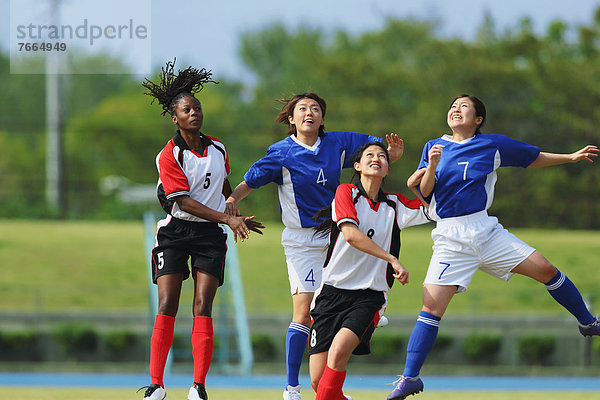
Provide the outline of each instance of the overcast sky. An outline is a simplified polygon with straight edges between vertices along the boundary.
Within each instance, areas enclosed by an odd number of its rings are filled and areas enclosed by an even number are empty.
[[[443,37],[457,36],[467,40],[473,39],[482,22],[485,12],[489,12],[496,24],[496,30],[514,29],[521,18],[531,17],[535,32],[543,33],[550,22],[557,19],[565,21],[571,28],[580,25],[588,25],[592,22],[595,9],[600,5],[600,0],[579,0],[568,2],[561,0],[466,0],[460,2],[443,0],[303,0],[299,1],[269,0],[234,0],[207,1],[201,0],[182,2],[159,0],[120,0],[120,7],[104,7],[102,11],[85,17],[110,19],[117,15],[134,18],[143,15],[150,6],[150,62],[153,69],[176,56],[181,62],[211,69],[218,76],[246,80],[248,73],[242,65],[238,55],[240,38],[244,32],[254,31],[279,21],[292,30],[302,26],[320,28],[327,32],[343,29],[353,34],[380,29],[388,18],[410,18],[440,22],[436,31]],[[0,47],[6,52],[10,46],[11,26],[10,9],[11,0],[0,0]],[[119,4],[117,0],[102,3],[97,0],[61,0],[63,12],[80,13],[80,5],[90,2],[97,4]],[[29,0],[12,0],[13,4],[20,5]],[[47,2],[51,0],[35,0],[35,4]],[[132,56],[131,64],[140,56]],[[126,7],[135,3],[137,7],[131,8]]]

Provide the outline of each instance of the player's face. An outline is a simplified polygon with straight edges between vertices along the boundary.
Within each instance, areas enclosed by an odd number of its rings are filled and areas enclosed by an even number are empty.
[[[295,125],[297,132],[311,135],[316,133],[318,136],[319,129],[324,123],[321,107],[317,101],[309,98],[305,98],[298,101],[295,106],[292,116],[288,117],[290,124]]]
[[[389,163],[384,150],[380,146],[373,145],[366,148],[362,154],[359,162],[354,164],[354,168],[361,173],[361,176],[371,176],[384,177],[390,172]]]
[[[175,113],[172,117],[174,123],[183,131],[199,131],[203,122],[203,115],[200,102],[196,98],[188,96],[179,100],[175,108]]]
[[[457,98],[456,100],[449,109],[447,117],[447,125],[454,131],[458,130],[474,132],[481,123],[483,119],[481,116],[476,116],[476,111],[473,102],[467,97]]]

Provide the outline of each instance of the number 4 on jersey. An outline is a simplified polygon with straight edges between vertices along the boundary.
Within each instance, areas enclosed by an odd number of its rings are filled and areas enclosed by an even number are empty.
[[[313,271],[313,269],[312,268],[306,277],[305,280],[307,282],[311,282],[313,287],[315,285],[315,281]]]
[[[318,177],[316,182],[323,185],[324,187],[327,180],[325,177],[323,169],[321,168],[319,172]]]

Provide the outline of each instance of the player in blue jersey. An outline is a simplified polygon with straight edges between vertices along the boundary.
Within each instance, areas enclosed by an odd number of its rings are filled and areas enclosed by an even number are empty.
[[[486,113],[484,104],[474,96],[460,95],[452,103],[446,119],[453,134],[429,141],[425,146],[419,168],[426,168],[419,187],[422,195],[430,203],[429,214],[438,224],[432,232],[433,253],[424,283],[423,307],[409,340],[405,368],[388,400],[403,399],[422,390],[424,385],[419,376],[420,370],[435,341],[440,321],[454,294],[464,292],[478,269],[506,281],[515,273],[524,275],[544,284],[552,297],[578,320],[580,332],[585,336],[600,335],[600,322],[588,310],[579,292],[572,282],[540,253],[504,229],[497,219],[486,213],[493,199],[497,168],[507,166],[540,167],[585,161],[591,162],[598,154],[598,147],[591,144],[572,154],[541,153],[539,148],[498,134],[481,134],[480,129],[485,121]]]
[[[288,125],[288,137],[270,146],[265,156],[253,164],[244,176],[244,180],[235,188],[227,201],[233,206],[253,190],[272,182],[277,183],[282,221],[285,226],[282,237],[292,295],[293,315],[286,337],[286,352],[287,382],[284,392],[284,399],[300,400],[299,371],[311,325],[309,311],[314,291],[320,286],[321,270],[325,259],[328,242],[326,237],[315,237],[314,229],[318,224],[313,218],[318,211],[330,205],[340,181],[340,169],[353,167],[352,155],[362,144],[382,140],[376,137],[353,132],[341,131],[324,132],[326,101],[314,93],[310,92],[294,96],[290,99],[281,101],[284,105],[275,121]],[[401,157],[404,143],[394,134],[386,135],[391,162]]]

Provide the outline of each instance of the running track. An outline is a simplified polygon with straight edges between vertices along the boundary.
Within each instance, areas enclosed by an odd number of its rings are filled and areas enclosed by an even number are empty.
[[[600,392],[600,377],[495,377],[431,376],[423,376],[425,386],[428,391],[537,391],[593,391]],[[0,386],[93,387],[140,387],[146,385],[149,378],[147,374],[39,373],[7,372],[0,372]],[[209,375],[206,381],[207,387],[223,388],[281,389],[286,378],[281,375],[263,375],[243,376]],[[386,390],[391,389],[392,376],[361,375],[349,375],[344,386],[349,389],[378,390]],[[189,387],[192,380],[192,375],[165,375],[165,385],[169,387]],[[301,376],[300,382],[303,387],[310,387],[308,376]]]

